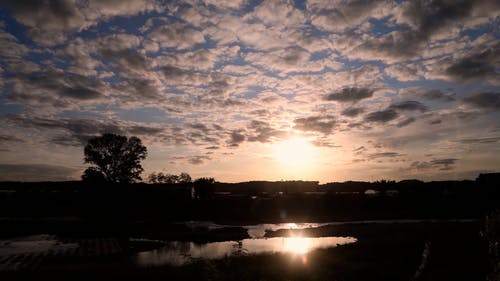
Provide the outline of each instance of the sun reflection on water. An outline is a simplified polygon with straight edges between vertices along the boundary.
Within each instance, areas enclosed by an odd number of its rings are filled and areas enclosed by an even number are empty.
[[[285,252],[289,252],[295,254],[304,254],[308,252],[309,252],[311,244],[311,238],[297,237],[288,237],[284,238],[284,250]]]
[[[145,266],[156,266],[166,264],[178,266],[191,262],[194,259],[217,259],[234,255],[255,255],[269,253],[285,253],[291,255],[292,258],[300,260],[304,265],[308,264],[308,259],[307,254],[312,251],[319,249],[325,249],[351,243],[355,243],[357,239],[353,237],[303,237],[299,234],[298,236],[251,239],[245,239],[238,241],[229,241],[198,244],[191,242],[166,242],[165,247],[155,250],[138,253],[134,260],[138,265]]]

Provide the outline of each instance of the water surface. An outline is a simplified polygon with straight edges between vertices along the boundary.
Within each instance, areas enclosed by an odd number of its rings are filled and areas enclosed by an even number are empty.
[[[159,249],[139,253],[133,257],[134,262],[141,266],[152,266],[169,265],[178,266],[183,265],[197,259],[218,259],[229,256],[234,256],[248,254],[252,255],[270,253],[283,253],[291,255],[303,255],[311,251],[318,249],[330,248],[342,245],[356,242],[358,240],[353,237],[276,237],[272,238],[246,239],[239,241],[232,241],[216,242],[201,244],[190,242],[165,242],[165,246]]]
[[[283,229],[304,229],[317,228],[327,226],[358,224],[396,224],[431,223],[448,223],[446,222],[461,223],[478,221],[475,219],[390,219],[388,220],[366,220],[344,221],[338,221],[315,223],[316,222],[290,223],[269,223],[250,225],[222,225],[207,221],[195,221],[183,222],[183,224],[191,228],[203,228],[210,230],[232,227],[241,227],[247,230],[249,237],[254,238],[261,238],[265,236],[266,232],[271,231],[275,231]]]

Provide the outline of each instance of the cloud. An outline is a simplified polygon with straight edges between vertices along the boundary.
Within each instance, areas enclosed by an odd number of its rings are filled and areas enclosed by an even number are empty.
[[[177,156],[172,158],[175,160],[182,160],[182,161],[192,165],[201,165],[213,159],[209,156],[203,155],[196,155],[194,156]]]
[[[397,124],[397,127],[403,127],[408,125],[416,121],[417,120],[413,117],[410,117],[403,120]]]
[[[316,61],[309,61],[310,53],[301,48],[295,46],[270,52],[252,52],[244,55],[245,60],[252,65],[263,68],[267,70],[285,73],[296,72],[311,72],[320,71],[329,64]]]
[[[455,100],[454,94],[452,93],[446,93],[443,91],[439,89],[427,88],[419,88],[415,89],[409,89],[409,92],[414,92],[419,96],[420,96],[425,99],[433,101],[450,102]]]
[[[212,39],[221,44],[226,45],[234,43],[239,43],[248,48],[259,51],[269,50],[275,50],[279,48],[284,48],[292,46],[296,44],[294,38],[286,36],[292,34],[295,30],[286,29],[281,26],[277,26],[276,28],[270,28],[260,21],[250,20],[246,21],[239,16],[229,15],[218,17],[219,20],[213,24],[215,24],[214,28],[207,29],[207,32]]]
[[[0,181],[55,181],[74,180],[77,176],[78,169],[70,167],[61,166],[57,165],[41,164],[0,164]]]
[[[485,0],[445,1],[433,1],[418,0],[414,1],[408,1],[398,6],[395,15],[395,19],[398,24],[405,24],[410,26],[412,30],[416,32],[421,40],[423,40],[445,31],[458,24],[468,24],[480,17],[488,17],[495,14],[490,12],[500,9],[500,4]]]
[[[216,132],[215,134],[207,129],[208,130],[193,129],[195,130],[185,130],[181,129],[177,130],[174,134],[176,139],[176,142],[185,143],[185,141],[189,141],[192,144],[196,146],[203,145],[218,145],[219,141],[221,137]],[[172,141],[168,137],[167,140]]]
[[[316,139],[311,141],[311,145],[312,144],[315,146],[320,147],[335,148],[339,148],[343,146],[336,144],[333,142],[325,138],[318,138]]]
[[[194,129],[202,131],[203,133],[207,133],[209,132],[209,128],[204,124],[200,123],[193,123],[195,124],[191,124],[188,126]]]
[[[282,25],[288,27],[304,23],[305,22],[305,18],[302,12],[295,8],[292,1],[287,1],[273,0],[271,1],[264,1],[259,4],[254,10],[253,16],[261,21],[266,25],[275,27]]]
[[[156,63],[160,66],[164,66],[166,65],[173,66],[184,69],[196,70],[205,71],[214,70],[215,64],[218,60],[220,56],[225,55],[227,59],[236,55],[238,51],[237,47],[232,48],[228,48],[210,49],[205,48],[199,49],[192,51],[171,53],[164,56],[160,56],[156,58]]]
[[[439,167],[440,170],[449,170],[453,169],[455,164],[459,159],[453,158],[446,158],[442,159],[435,159],[431,161],[430,162],[433,167]]]
[[[123,81],[117,84],[113,85],[113,91],[119,95],[118,99],[122,102],[135,101],[145,105],[148,101],[156,105],[158,101],[162,96],[162,91],[163,87],[161,81],[155,79],[128,78],[130,79],[123,79]]]
[[[364,153],[367,150],[365,146],[359,146],[361,147],[357,147],[356,149],[353,149],[354,154],[360,154]]]
[[[155,151],[177,150],[180,164],[207,163],[206,152],[218,155],[239,150],[242,162],[256,155],[244,147],[257,148],[293,135],[316,139],[310,142],[317,146],[341,147],[348,152],[369,140],[388,144],[381,149],[363,151],[364,164],[375,166],[368,159],[369,155],[387,163],[376,169],[389,169],[389,162],[415,160],[425,145],[433,155],[448,155],[460,146],[485,143],[478,150],[496,142],[490,132],[498,106],[498,39],[494,32],[499,18],[499,4],[488,0],[428,1],[307,0],[236,1],[194,0],[181,1],[117,0],[94,1],[57,0],[53,1],[5,1],[0,9],[6,17],[0,24],[0,94],[4,102],[0,140],[6,148],[17,141],[7,138],[10,132],[20,133],[17,137],[36,136],[42,145],[56,152],[77,150],[88,138],[104,132],[139,135]],[[27,148],[20,157],[25,160],[31,149],[41,148],[27,139],[11,148]],[[446,166],[429,158],[418,164],[436,170]],[[396,149],[404,158],[391,157],[389,153]],[[224,167],[230,167],[235,159],[225,159]],[[15,151],[3,153],[14,160]],[[59,156],[70,162],[70,156]],[[480,163],[485,167],[493,162]]]
[[[150,59],[145,55],[141,53],[134,48],[129,48],[125,45],[120,45],[113,43],[118,46],[106,46],[100,47],[97,51],[105,60],[115,71],[119,75],[124,78],[141,79],[145,79],[146,77],[150,77],[151,73],[149,73],[150,68],[152,63]]]
[[[330,134],[336,125],[336,121],[334,117],[329,115],[324,116],[313,116],[302,118],[298,118],[294,120],[295,125],[294,128],[303,131],[309,131],[316,132],[324,134]]]
[[[379,19],[387,15],[392,5],[386,1],[366,1],[360,0],[338,1],[323,1],[313,0],[311,1],[307,1],[307,7],[312,13],[312,24],[326,31],[338,32],[357,27],[371,18]]]
[[[418,64],[394,64],[396,65],[391,65],[385,68],[384,71],[386,74],[398,80],[399,81],[413,81],[420,80],[424,75],[424,69]]]
[[[402,101],[404,102],[395,103],[390,105],[389,108],[390,109],[398,110],[403,111],[416,111],[425,112],[427,109],[427,107],[421,103],[417,101]]]
[[[245,139],[245,135],[241,134],[241,131],[238,131],[236,130],[231,132],[229,141],[228,142],[229,146],[234,147],[238,147],[240,143],[244,142],[246,138]]]
[[[184,49],[192,49],[197,45],[205,43],[205,39],[203,34],[199,31],[184,24],[176,23],[160,26],[156,28],[147,35],[149,39],[159,44],[160,48],[176,48],[181,50]]]
[[[368,158],[371,160],[379,158],[390,158],[401,157],[405,155],[395,152],[380,152],[378,153],[373,153],[368,155]]]
[[[439,169],[437,170],[444,171],[453,170],[455,167],[456,162],[460,159],[452,158],[444,158],[440,159],[436,159],[429,161],[415,161],[411,163],[409,169],[414,170],[422,171],[429,170],[434,170]]]
[[[500,62],[498,58],[500,55],[500,44],[475,53],[470,53],[459,59],[451,61],[443,73],[453,81],[464,82],[473,80],[477,80],[489,82],[492,84],[498,85],[500,82],[498,78],[500,74],[498,70],[500,66]]]
[[[148,136],[152,136],[157,135],[163,132],[164,130],[163,128],[159,127],[148,126],[142,125],[126,124],[128,125],[121,125],[121,126],[126,128],[122,129],[123,130],[132,135]]]
[[[470,29],[477,22],[493,22],[498,13],[500,5],[486,0],[440,1],[417,0],[404,2],[394,7],[388,20],[400,28],[379,36],[368,34],[357,35],[351,34],[347,35],[353,46],[345,49],[345,54],[351,58],[367,60],[379,60],[390,63],[406,61],[411,59],[418,58],[424,55],[424,50],[429,48],[427,42],[434,42],[441,39],[451,39],[458,36],[459,30],[465,26]],[[447,47],[447,53],[453,52],[453,48]]]
[[[476,93],[464,98],[463,97],[463,102],[467,104],[469,104],[473,106],[485,109],[494,110],[499,110],[500,108],[500,93],[496,92],[482,92],[480,93]]]
[[[344,109],[341,113],[341,115],[349,117],[355,117],[364,112],[364,109],[359,107],[352,107]]]
[[[357,41],[355,47],[345,52],[345,55],[352,59],[371,60],[382,61],[388,63],[401,62],[415,57],[419,53],[420,47],[420,43],[419,39],[415,33],[410,31],[405,32],[401,31],[394,31],[381,36],[376,36],[368,35],[366,39],[354,38],[354,41]]]
[[[65,119],[43,118],[38,117],[30,118],[20,115],[15,115],[11,114],[6,116],[7,122],[26,128],[32,128],[43,131],[48,130],[56,130],[69,132],[75,137],[83,139],[92,135],[102,133],[115,133],[120,134],[124,132],[116,122],[111,122],[107,123],[85,119],[73,120],[75,119]]]
[[[324,96],[324,100],[328,101],[349,102],[356,102],[362,99],[364,99],[372,97],[375,91],[374,89],[353,87],[351,88],[344,88],[338,91],[328,94]]]
[[[161,9],[154,1],[146,0],[110,0],[106,1],[94,0],[85,1],[57,0],[52,1],[4,1],[11,10],[15,19],[29,29],[28,35],[39,44],[50,46],[63,43],[67,40],[68,35],[84,30],[96,25],[101,21],[105,21],[116,16],[126,16],[135,15],[142,12],[155,10],[160,11]]]
[[[248,0],[200,0],[206,5],[212,5],[218,8],[232,9],[236,9],[241,7],[248,2],[246,1]]]
[[[368,114],[364,117],[364,120],[368,122],[385,123],[395,119],[400,115],[394,110],[392,109],[387,109],[385,110],[384,110],[372,112]]]
[[[4,134],[0,134],[0,143],[5,143],[20,142],[24,142],[26,141],[17,137],[18,136]]]
[[[227,77],[213,77],[211,81],[209,82],[208,87],[208,93],[211,97],[218,96],[227,96],[227,94],[231,89],[231,82],[229,78]]]
[[[461,139],[457,142],[459,142],[463,144],[487,144],[496,143],[500,142],[500,137],[485,137],[481,138],[473,138]]]
[[[87,136],[79,135],[81,136],[63,135],[59,135],[52,137],[47,141],[51,144],[54,144],[62,146],[71,147],[81,147],[86,144],[86,141],[91,138],[91,136]]]
[[[5,31],[5,27],[2,25],[0,25],[0,57],[4,59],[20,59],[26,56],[30,52],[30,48],[20,43],[17,37]]]
[[[426,170],[432,168],[432,166],[429,162],[423,161],[415,161],[411,163],[409,168],[411,169],[422,170]]]
[[[193,165],[200,165],[205,163],[205,161],[211,160],[211,157],[207,156],[193,156],[188,159],[188,162]]]
[[[201,86],[209,83],[210,76],[202,73],[184,69],[179,68],[174,66],[167,65],[160,68],[159,71],[164,76],[166,84],[175,85],[183,84],[190,85]]]
[[[107,84],[99,80],[72,73],[64,73],[61,71],[52,69],[42,73],[19,74],[7,80],[12,86],[7,96],[10,101],[26,105],[36,106],[47,105],[51,106],[55,109],[60,109],[77,106],[77,104],[82,105],[95,103],[105,96],[104,94],[110,91]]]
[[[249,130],[248,141],[255,142],[260,142],[264,143],[271,142],[276,139],[280,139],[286,135],[286,131],[276,129],[272,127],[270,123],[256,120],[252,120],[247,128]]]
[[[29,118],[25,116],[9,114],[5,116],[6,122],[21,127],[35,129],[41,131],[45,131],[49,130],[55,133],[66,133],[67,135],[55,137],[53,140],[60,144],[76,145],[76,140],[82,144],[86,143],[89,138],[105,133],[146,136],[151,136],[160,135],[165,129],[154,126],[147,126],[131,122],[112,120],[101,121],[88,119],[79,119],[49,118],[33,117]]]

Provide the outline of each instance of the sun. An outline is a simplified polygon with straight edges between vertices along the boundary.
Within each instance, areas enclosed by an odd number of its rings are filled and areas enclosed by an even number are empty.
[[[273,144],[273,157],[284,169],[291,170],[303,170],[312,168],[315,162],[316,156],[316,149],[308,140],[304,138],[295,137],[283,141],[278,143]]]

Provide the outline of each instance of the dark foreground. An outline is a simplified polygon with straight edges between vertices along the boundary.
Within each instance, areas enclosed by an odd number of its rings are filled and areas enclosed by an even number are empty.
[[[127,186],[96,186],[57,184],[21,184],[1,190],[0,201],[0,280],[23,277],[68,280],[111,277],[120,280],[290,280],[385,280],[500,280],[500,213],[496,213],[493,223],[485,218],[500,206],[499,175],[492,181],[480,176],[476,181],[427,183],[404,181],[398,183],[354,184],[361,189],[351,193],[352,183],[328,186],[306,191],[295,191],[282,183],[274,183],[285,191],[272,193],[266,190],[222,185],[209,188],[206,194],[193,197],[189,187],[137,185]],[[139,266],[134,259],[139,253],[161,248],[165,241],[187,241],[197,243],[220,241],[240,241],[249,237],[244,225],[267,223],[332,222],[359,221],[355,223],[331,225],[309,229],[268,231],[266,237],[282,237],[297,236],[308,237],[347,236],[356,238],[357,242],[332,248],[311,251],[305,254],[275,253],[252,255],[245,252],[219,259],[208,260],[198,259],[182,266]],[[60,250],[34,254],[10,254],[12,242],[22,240],[24,236],[45,234]],[[210,229],[185,225],[190,221],[211,221],[227,227]],[[402,220],[425,220],[425,222],[387,223],[373,223],[374,220]],[[380,188],[375,193],[360,192],[371,187]],[[458,222],[457,218],[467,220]]]
[[[489,271],[487,243],[481,235],[484,225],[482,221],[462,222],[408,223],[377,224],[371,223],[341,225],[299,230],[281,230],[266,233],[266,237],[298,235],[310,237],[329,236],[353,236],[359,240],[355,243],[334,248],[317,250],[303,255],[277,254],[249,255],[244,254],[215,260],[199,260],[187,265],[178,267],[170,266],[140,267],[133,263],[132,257],[138,252],[149,250],[160,245],[129,242],[125,237],[101,237],[101,241],[117,241],[123,251],[99,255],[90,253],[86,255],[55,255],[46,257],[34,268],[26,268],[22,270],[0,272],[0,279],[26,277],[37,278],[86,279],[94,276],[119,278],[128,280],[151,279],[174,280],[484,280]],[[134,236],[143,234],[156,239],[180,239],[203,237],[208,241],[238,240],[246,237],[245,231],[237,227],[210,231],[202,229],[189,229],[176,225],[165,225],[162,232],[170,235],[137,229]],[[80,241],[89,237],[77,237],[66,234],[58,234],[58,238],[75,241]]]

